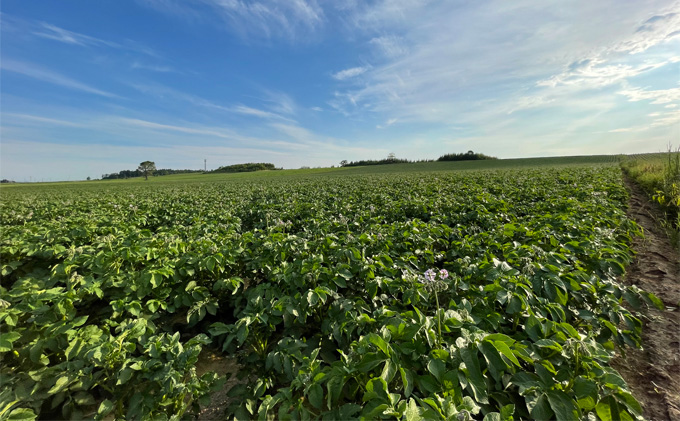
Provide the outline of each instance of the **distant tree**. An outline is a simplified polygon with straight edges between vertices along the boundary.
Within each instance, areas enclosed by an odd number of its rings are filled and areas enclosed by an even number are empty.
[[[347,160],[343,160],[340,162],[340,166],[343,167],[347,165],[348,163],[348,161]]]
[[[148,180],[148,176],[154,174],[152,173],[156,170],[155,163],[151,161],[145,161],[141,163],[140,164],[137,170],[139,172],[144,176],[146,180]]]
[[[392,152],[388,154],[387,160],[390,161],[395,161],[396,159],[396,154],[393,152]]]
[[[89,181],[91,180],[91,178],[89,175],[86,180]]]

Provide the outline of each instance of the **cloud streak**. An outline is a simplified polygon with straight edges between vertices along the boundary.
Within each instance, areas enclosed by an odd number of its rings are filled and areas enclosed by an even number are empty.
[[[66,44],[92,48],[104,47],[112,49],[130,51],[156,58],[161,57],[157,52],[150,48],[134,41],[130,40],[126,40],[122,43],[107,40],[76,32],[68,30],[46,22],[22,19],[2,13],[2,25],[8,26],[10,30],[24,34],[30,34],[36,37],[55,41]]]
[[[651,104],[667,104],[671,105],[676,102],[680,101],[680,88],[674,88],[662,90],[644,90],[640,88],[633,88],[624,90],[618,92],[619,94],[627,97],[629,101],[634,102],[646,100],[650,101]]]
[[[369,68],[365,66],[360,67],[354,67],[339,71],[331,75],[334,79],[342,81],[348,79],[353,78],[360,75],[365,73]]]
[[[637,54],[643,52],[656,45],[670,40],[680,35],[680,7],[677,1],[674,5],[670,6],[668,12],[655,15],[648,19],[641,25],[637,29],[628,39],[622,41],[613,48],[614,51],[632,54]]]
[[[158,97],[167,99],[169,97],[198,106],[226,113],[245,115],[263,119],[293,122],[295,120],[275,112],[267,111],[241,104],[226,106],[198,96],[185,93],[172,88],[160,85],[131,84],[132,87],[140,92]],[[285,94],[268,91],[263,101],[268,104],[273,109],[283,113],[292,114],[295,110],[295,105],[293,100]]]
[[[169,66],[155,65],[148,64],[142,63],[138,61],[134,61],[131,66],[132,69],[138,69],[145,70],[162,73],[178,72],[177,70]]]
[[[105,46],[113,48],[123,48],[120,44],[78,33],[61,28],[47,23],[42,22],[38,24],[38,28],[31,32],[36,36],[57,41],[64,43],[85,46]]]
[[[392,35],[393,36],[385,36],[375,37],[370,40],[369,43],[372,47],[376,48],[379,53],[380,54],[390,59],[396,58],[400,56],[406,55],[409,51],[408,47],[405,45],[405,41],[400,37]]]
[[[73,79],[50,70],[44,69],[34,64],[5,58],[0,64],[0,69],[10,72],[15,73],[51,84],[75,90],[105,97],[110,98],[120,98],[118,95],[102,90],[95,88],[84,83]]]
[[[34,124],[36,123],[46,125],[52,125],[68,127],[85,127],[84,125],[76,122],[60,119],[50,118],[26,114],[10,113],[3,113],[3,125],[10,125],[23,122],[30,124]]]
[[[268,40],[275,38],[282,38],[296,42],[308,42],[313,38],[307,37],[316,32],[322,25],[325,19],[323,8],[314,0],[270,0],[250,1],[228,0],[205,0],[194,2],[188,2],[177,0],[141,0],[143,4],[165,13],[183,17],[192,21],[201,20],[213,20],[216,15],[220,26],[227,30],[235,33],[245,39]]]
[[[295,121],[275,113],[258,109],[251,107],[243,105],[239,105],[231,107],[227,108],[228,111],[244,115],[252,116],[270,120],[279,120],[290,121]]]

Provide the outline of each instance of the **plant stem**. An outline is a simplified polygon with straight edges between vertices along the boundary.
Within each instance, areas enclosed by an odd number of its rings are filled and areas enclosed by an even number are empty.
[[[575,356],[575,369],[573,374],[565,390],[569,391],[572,389],[575,379],[578,375],[579,371],[579,345],[580,344],[576,343],[574,352]]]
[[[435,295],[437,307],[438,330],[437,345],[439,347],[441,347],[441,325],[440,308],[437,291],[435,288]]]

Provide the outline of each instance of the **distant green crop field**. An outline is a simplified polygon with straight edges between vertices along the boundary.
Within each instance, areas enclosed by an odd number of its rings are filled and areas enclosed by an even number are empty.
[[[623,212],[627,196],[615,156],[467,162],[449,162],[214,175],[176,175],[143,180],[2,186],[0,208],[0,411],[10,419],[56,418],[177,419],[196,412],[224,382],[214,373],[196,374],[197,361],[206,346],[240,362],[240,383],[232,389],[227,416],[239,419],[533,419],[638,418],[642,410],[617,372],[608,365],[617,347],[639,346],[642,324],[636,310],[646,303],[659,306],[657,297],[617,281],[632,260],[631,239],[641,231]]]
[[[555,157],[468,161],[442,162],[429,162],[405,164],[376,165],[361,167],[297,169],[220,174],[182,174],[151,177],[148,181],[141,177],[127,179],[83,181],[74,182],[28,183],[19,183],[0,185],[0,193],[5,189],[29,188],[36,189],[82,188],[98,190],[122,187],[142,183],[165,184],[213,182],[269,179],[274,178],[299,178],[319,176],[339,176],[393,173],[428,172],[493,169],[527,168],[547,166],[617,164],[621,158],[616,155],[594,155],[592,156]]]

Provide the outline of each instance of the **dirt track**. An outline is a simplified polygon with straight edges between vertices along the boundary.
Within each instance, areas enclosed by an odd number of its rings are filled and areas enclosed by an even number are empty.
[[[643,350],[629,350],[625,357],[620,356],[614,362],[614,366],[622,375],[643,407],[645,419],[654,420],[680,420],[680,255],[672,248],[668,238],[656,221],[662,216],[656,207],[650,203],[643,191],[627,179],[626,184],[630,194],[628,206],[628,215],[644,228],[644,239],[637,238],[633,244],[637,254],[635,261],[628,269],[625,279],[626,283],[636,285],[645,290],[653,293],[667,306],[665,311],[651,309],[647,311],[643,329]]]

